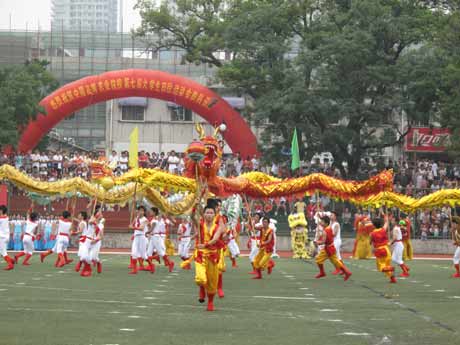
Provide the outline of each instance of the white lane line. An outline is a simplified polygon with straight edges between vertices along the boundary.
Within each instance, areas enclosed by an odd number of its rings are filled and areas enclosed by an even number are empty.
[[[456,299],[460,299],[460,296],[450,296],[447,298]]]
[[[309,290],[309,288],[304,287],[302,288],[298,288],[301,290]]]
[[[119,311],[113,311],[109,312],[109,314],[121,314],[121,312]]]
[[[7,289],[0,289],[0,292],[7,291],[9,290]]]
[[[316,298],[308,297],[295,297],[277,296],[252,296],[253,298],[270,299],[274,299],[291,300],[313,300]]]
[[[135,307],[139,308],[147,308],[147,306],[141,305]]]
[[[434,292],[444,292],[447,290],[439,289],[438,290],[434,290]]]
[[[343,332],[345,333],[341,333],[338,335],[342,335],[357,336],[370,336],[370,334],[368,333],[363,333],[347,332]]]
[[[17,282],[16,285],[24,285],[27,283],[21,282]]]
[[[422,286],[426,287],[430,287],[432,286],[428,284],[426,284]]]
[[[118,330],[122,331],[133,332],[137,329],[124,328],[122,328]]]
[[[324,312],[336,312],[340,310],[336,309],[322,309],[319,311]]]
[[[147,300],[153,300],[158,298],[150,296],[149,296],[147,296],[145,297],[143,298]]]
[[[337,319],[331,319],[326,321],[330,322],[343,322],[343,320]]]
[[[169,281],[167,280],[161,280],[161,282],[166,283]]]
[[[135,302],[124,301],[112,300],[107,300],[89,299],[79,299],[73,298],[71,299],[62,299],[60,300],[67,301],[86,302],[93,303],[97,303],[116,304],[135,304]]]
[[[285,275],[286,278],[295,278],[295,276],[291,275]]]
[[[314,294],[309,293],[307,294],[303,294],[306,296],[314,296]]]
[[[32,280],[37,281],[41,280],[41,278],[32,278]]]
[[[141,316],[135,315],[129,315],[128,318],[132,318],[136,319],[141,318]]]

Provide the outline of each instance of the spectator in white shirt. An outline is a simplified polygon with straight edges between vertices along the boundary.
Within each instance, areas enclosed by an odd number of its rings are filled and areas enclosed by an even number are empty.
[[[117,152],[114,150],[113,150],[109,157],[109,165],[114,169],[116,169],[118,167],[119,163],[119,158]]]
[[[168,170],[170,173],[177,174],[178,170],[178,165],[180,161],[180,160],[175,151],[173,150],[172,150],[169,155],[167,160],[168,166]]]

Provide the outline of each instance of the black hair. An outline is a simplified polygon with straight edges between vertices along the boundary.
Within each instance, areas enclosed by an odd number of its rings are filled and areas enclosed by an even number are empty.
[[[66,210],[62,212],[62,216],[65,220],[66,219],[70,218],[71,215],[69,211]]]
[[[6,206],[4,205],[0,205],[0,210],[1,210],[3,214],[7,214],[8,210]]]
[[[263,218],[262,216],[262,221],[267,220],[270,224],[270,218],[265,216]]]
[[[337,211],[334,210],[329,213],[336,215],[334,216],[338,217],[338,215]]]
[[[101,209],[101,205],[96,205],[94,210],[94,214],[92,215],[96,215]]]
[[[80,214],[85,221],[88,219],[88,215],[86,211],[81,211]]]
[[[215,212],[216,212],[215,207],[211,205],[208,204],[204,209],[205,212],[207,209],[211,209]]]
[[[158,216],[159,212],[159,209],[156,207],[152,207],[151,210],[154,214],[156,216]]]
[[[141,208],[144,212],[144,214],[146,210],[144,206],[142,205],[141,205],[137,207],[137,210],[141,210]]]
[[[330,217],[328,216],[325,216],[321,217],[321,220],[327,224],[325,225],[330,225]]]
[[[35,221],[38,219],[38,213],[35,212],[31,212],[29,216],[30,220],[34,222]]]
[[[380,228],[383,226],[383,219],[379,217],[375,218],[374,219],[373,217],[372,222],[375,228],[379,229]]]

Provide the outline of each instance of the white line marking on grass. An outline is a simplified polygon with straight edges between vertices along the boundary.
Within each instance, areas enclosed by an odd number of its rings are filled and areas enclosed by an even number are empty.
[[[427,284],[425,284],[424,287],[431,287],[431,285]]]
[[[460,296],[450,296],[447,298],[456,299],[460,299]]]
[[[52,275],[50,274],[45,274],[45,277],[52,277]]]
[[[135,307],[139,308],[147,308],[147,306],[141,305]]]
[[[307,294],[303,294],[306,296],[314,296],[314,294],[309,294],[311,293]]]
[[[337,319],[331,319],[326,321],[330,322],[343,322],[343,320]]]
[[[438,290],[434,290],[434,292],[444,292],[447,290],[439,289]]]
[[[60,300],[67,301],[86,302],[92,303],[96,303],[117,304],[135,304],[135,302],[126,301],[110,300],[106,300],[88,299],[62,299]]]
[[[122,331],[133,332],[137,329],[122,328],[119,330]]]
[[[172,304],[168,303],[152,303],[152,305],[161,306],[172,306]]]
[[[251,296],[254,298],[271,299],[275,299],[292,300],[313,300],[316,298],[308,297],[295,297],[277,296]]]
[[[285,275],[286,278],[295,278],[295,276],[289,275]]]
[[[409,281],[412,283],[419,283],[419,281],[413,280]],[[399,279],[402,279],[404,277],[399,277]]]
[[[109,312],[109,314],[121,314],[121,312],[119,311],[113,311]]]
[[[0,292],[7,291],[9,289],[0,289]]]
[[[128,318],[135,318],[136,319],[141,318],[141,316],[135,315],[129,315]]]
[[[340,310],[336,309],[322,309],[319,311],[324,312],[336,312]]]
[[[298,288],[301,290],[309,290],[309,288],[304,287],[302,288]]]
[[[338,335],[342,335],[357,336],[370,336],[370,334],[368,333],[363,333],[347,332],[343,332],[345,333],[341,333]]]
[[[166,283],[169,281],[167,280],[161,280],[161,282]]]
[[[321,303],[323,302],[319,300],[315,300],[313,302],[317,303]]]
[[[147,300],[151,300],[158,299],[156,297],[148,296],[143,298]]]
[[[301,282],[297,282],[295,283],[301,285],[303,283]]]
[[[32,278],[32,280],[37,281],[41,280],[41,278]]]
[[[17,282],[16,285],[25,285],[25,283],[23,282]]]

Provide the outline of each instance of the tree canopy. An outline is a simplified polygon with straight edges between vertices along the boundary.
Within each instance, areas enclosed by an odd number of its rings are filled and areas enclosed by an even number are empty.
[[[362,158],[371,153],[380,153],[385,148],[402,143],[410,126],[436,120],[449,127],[458,123],[460,66],[459,61],[460,37],[457,33],[460,26],[458,11],[454,11],[455,1],[345,0],[185,0],[165,1],[156,6],[153,1],[141,0],[137,4],[143,21],[136,33],[142,37],[154,32],[156,39],[150,43],[152,49],[177,47],[185,52],[184,58],[190,62],[211,64],[218,67],[217,80],[238,94],[247,98],[249,105],[243,113],[250,121],[265,126],[261,147],[268,159],[281,160],[283,148],[289,147],[294,127],[298,130],[301,155],[305,160],[316,152],[327,151],[332,153],[337,162],[346,161],[350,172],[355,173],[359,168]],[[409,124],[409,128],[401,128],[402,117]]]
[[[38,104],[42,99],[58,86],[58,82],[54,78],[51,73],[46,70],[47,62],[35,60],[20,66],[8,66],[0,69],[0,118],[2,122],[0,129],[0,145],[7,145],[16,146],[19,138],[19,132],[30,120],[35,118],[36,114],[45,111]]]

